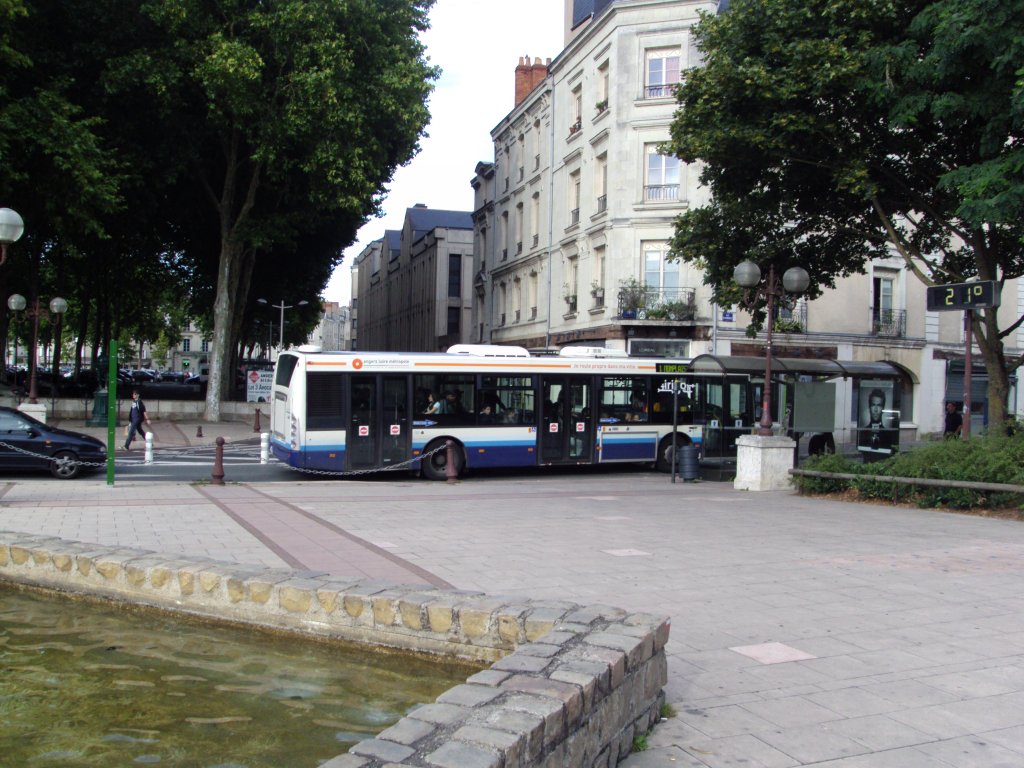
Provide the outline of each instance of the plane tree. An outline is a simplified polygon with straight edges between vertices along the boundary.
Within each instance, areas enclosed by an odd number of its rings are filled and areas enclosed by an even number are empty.
[[[1024,274],[1024,2],[973,0],[879,0],[733,0],[723,14],[704,16],[694,31],[705,65],[688,73],[678,92],[679,106],[665,150],[701,167],[701,180],[711,192],[710,204],[685,211],[678,219],[671,249],[680,259],[702,265],[719,301],[726,304],[739,294],[731,279],[733,267],[746,257],[781,270],[799,263],[812,275],[812,298],[844,276],[865,270],[872,257],[900,255],[912,273],[928,285],[983,279],[1003,283]],[[996,309],[974,313],[972,330],[988,373],[990,427],[998,429],[1004,425],[1010,376],[1024,360],[1006,354],[1004,340],[1022,324],[1019,316],[1001,328]],[[763,307],[754,322],[764,321]]]
[[[426,60],[418,34],[427,27],[427,13],[432,0],[276,0],[264,3],[230,2],[211,6],[184,0],[143,0],[141,12],[158,33],[149,46],[139,45],[111,64],[118,88],[126,94],[142,88],[151,99],[164,137],[179,147],[178,175],[170,186],[176,200],[170,210],[204,204],[209,231],[196,233],[193,223],[179,222],[192,244],[203,243],[203,252],[183,252],[202,261],[215,254],[216,268],[211,308],[212,343],[205,419],[220,420],[220,402],[232,383],[228,361],[238,338],[238,317],[246,304],[252,272],[261,255],[300,239],[304,231],[318,231],[332,218],[347,224],[337,236],[331,259],[353,240],[359,226],[377,207],[395,168],[414,156],[428,119],[426,100],[437,72]]]

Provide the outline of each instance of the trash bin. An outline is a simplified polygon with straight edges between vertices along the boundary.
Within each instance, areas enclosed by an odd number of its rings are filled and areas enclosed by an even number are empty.
[[[691,444],[682,445],[677,447],[678,454],[678,466],[679,476],[685,481],[690,481],[697,480],[699,476],[699,462],[698,451],[695,445]]]

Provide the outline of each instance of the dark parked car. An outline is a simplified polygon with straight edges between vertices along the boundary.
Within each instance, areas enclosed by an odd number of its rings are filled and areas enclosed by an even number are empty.
[[[0,471],[47,470],[55,477],[61,479],[70,479],[99,467],[87,467],[75,462],[104,463],[108,457],[104,443],[90,436],[49,426],[15,409],[8,407],[0,407]]]

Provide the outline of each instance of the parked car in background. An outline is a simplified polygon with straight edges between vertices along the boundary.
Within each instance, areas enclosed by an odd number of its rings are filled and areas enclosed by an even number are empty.
[[[100,440],[84,434],[49,426],[13,408],[0,406],[0,471],[16,473],[47,470],[57,479],[71,479],[82,473],[98,469],[107,459],[106,447]],[[76,462],[87,462],[98,466],[84,466]]]

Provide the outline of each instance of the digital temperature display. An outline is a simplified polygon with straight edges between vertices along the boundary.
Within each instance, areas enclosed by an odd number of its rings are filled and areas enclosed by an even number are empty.
[[[975,282],[931,286],[927,288],[927,311],[939,311],[968,310],[995,307],[1000,305],[1000,293],[997,286],[996,281],[979,281]]]

